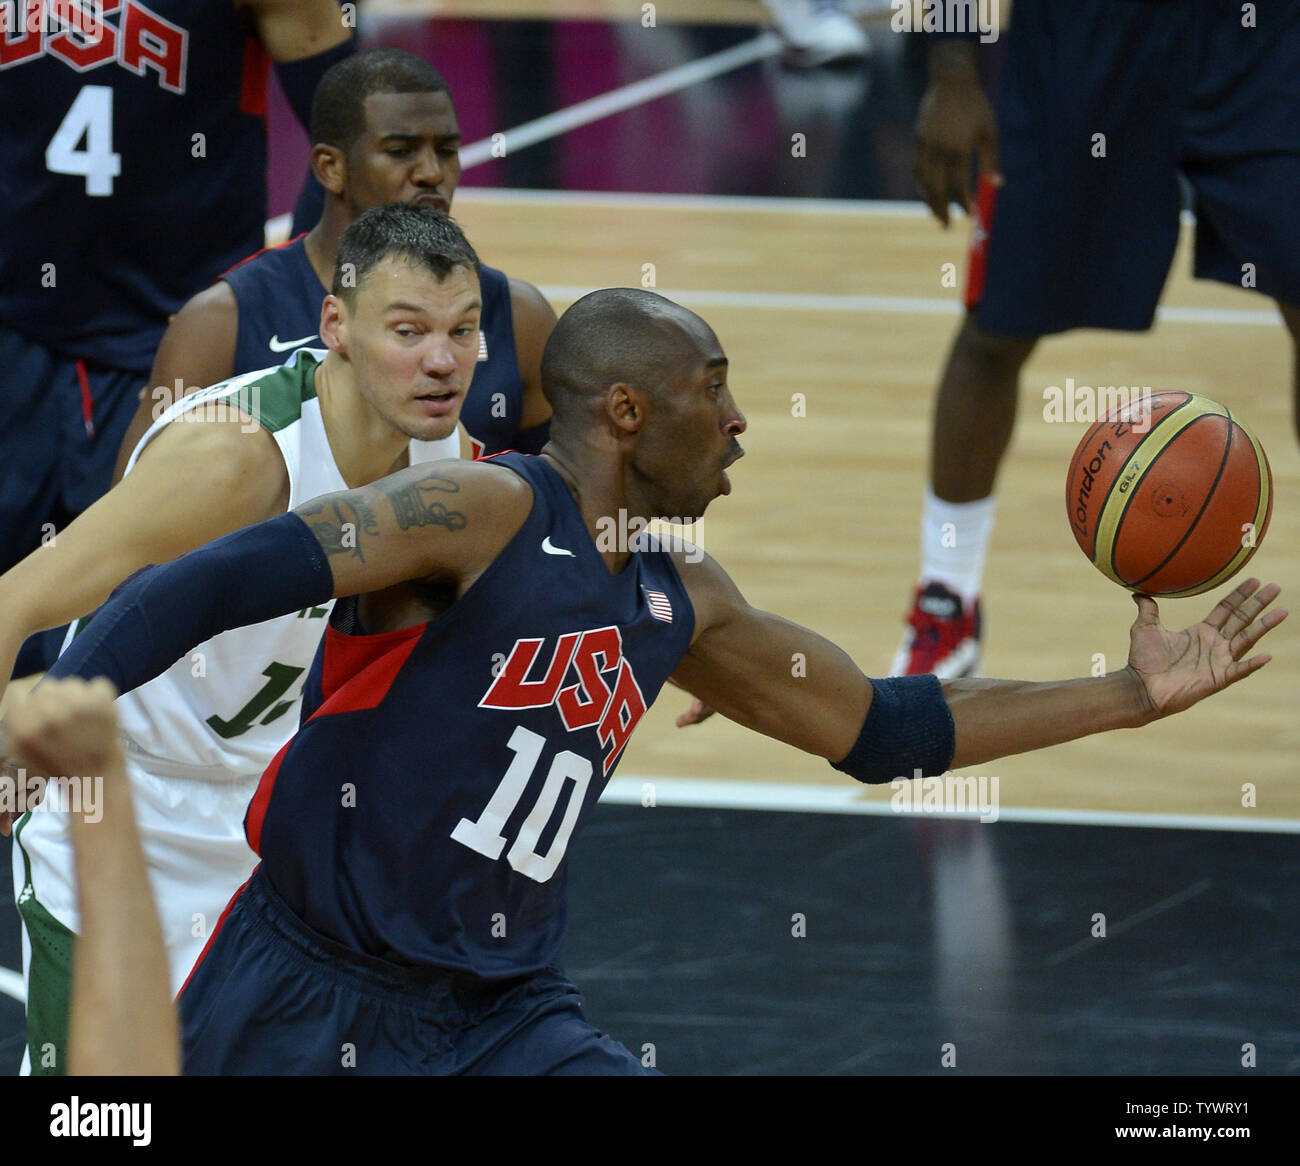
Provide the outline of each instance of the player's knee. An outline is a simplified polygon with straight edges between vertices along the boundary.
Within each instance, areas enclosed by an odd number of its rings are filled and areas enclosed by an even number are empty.
[[[980,379],[996,385],[1014,382],[1037,343],[1036,338],[1019,338],[988,332],[979,326],[973,315],[968,315],[958,335],[957,346],[961,354],[981,375]]]

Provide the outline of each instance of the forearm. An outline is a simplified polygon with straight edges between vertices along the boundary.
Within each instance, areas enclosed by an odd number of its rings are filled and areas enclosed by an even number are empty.
[[[322,603],[333,596],[333,576],[324,552],[300,517],[290,513],[227,535],[170,563],[141,573],[105,604],[49,671],[50,677],[108,678],[122,694],[157,676],[195,646],[224,631],[261,622]]]
[[[1140,681],[1129,668],[1101,677],[1042,683],[1001,680],[963,679],[944,681],[942,686],[955,726],[956,750],[950,768],[961,769],[1013,754],[1032,751],[1111,729],[1138,727],[1154,719]]]
[[[69,1072],[73,1075],[158,1075],[179,1073],[179,1030],[171,995],[163,938],[148,880],[120,750],[102,774],[102,791],[97,815],[71,814],[81,927],[75,951],[69,1035]]]

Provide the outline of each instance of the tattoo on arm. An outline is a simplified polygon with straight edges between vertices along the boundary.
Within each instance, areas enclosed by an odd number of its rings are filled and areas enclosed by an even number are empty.
[[[379,485],[392,505],[399,526],[402,530],[431,525],[441,525],[452,531],[463,530],[467,523],[464,514],[452,509],[432,496],[439,493],[454,494],[459,492],[459,484],[450,479],[432,474],[415,482],[407,484]]]
[[[451,509],[434,496],[441,494],[451,495],[459,492],[459,484],[450,479],[432,474],[415,481],[396,482],[386,479],[366,488],[315,500],[297,508],[296,513],[306,522],[327,556],[348,555],[366,563],[367,539],[378,539],[381,532],[379,520],[371,507],[375,490],[382,492],[391,503],[399,528],[404,531],[416,527],[440,525],[452,531],[463,530],[467,523],[464,513]]]
[[[306,522],[328,556],[332,557],[342,554],[349,554],[362,562],[366,562],[362,542],[362,534],[376,538],[379,534],[379,523],[361,491],[354,491],[337,498],[314,501],[298,508],[297,513]]]

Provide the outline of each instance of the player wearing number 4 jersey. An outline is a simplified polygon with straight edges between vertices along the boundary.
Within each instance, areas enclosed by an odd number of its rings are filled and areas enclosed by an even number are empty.
[[[642,715],[669,677],[729,718],[814,754],[864,782],[940,772],[1177,712],[1264,665],[1248,651],[1285,613],[1260,614],[1278,590],[1244,583],[1200,625],[1176,634],[1159,627],[1154,600],[1141,599],[1127,668],[1106,677],[1045,684],[922,677],[870,682],[841,650],[809,630],[749,607],[717,563],[692,548],[600,545],[596,537],[613,514],[698,516],[722,493],[746,423],[726,384],[727,359],[701,319],[651,292],[619,288],[584,296],[556,324],[541,366],[554,418],[544,454],[412,468],[361,489],[325,497],[149,572],[124,588],[54,666],[57,675],[106,676],[122,691],[146,680],[210,633],[340,596],[309,682],[302,727],[267,769],[247,815],[247,835],[263,861],[229,907],[181,995],[186,1071],[208,1073],[643,1073],[641,1061],[585,1020],[576,991],[557,964],[564,932],[566,856]],[[788,663],[797,651],[809,666],[793,678]],[[254,574],[269,581],[258,591],[236,585]]]
[[[456,420],[477,360],[480,301],[476,256],[457,226],[431,209],[397,205],[369,213],[356,221],[340,243],[340,263],[353,264],[359,287],[326,298],[318,322],[329,352],[301,351],[286,365],[237,378],[179,401],[145,435],[122,482],[58,537],[0,578],[0,665],[7,663],[23,635],[88,612],[130,573],[151,562],[164,562],[220,534],[275,515],[314,496],[370,482],[407,463],[457,456],[463,437]],[[301,690],[329,611],[323,602],[205,643],[117,705],[155,898],[159,906],[174,988],[179,987],[221,910],[256,861],[240,829],[245,809],[262,770],[296,727]],[[24,924],[32,1069],[62,1071],[70,946],[78,924],[67,818],[53,798],[18,824],[13,874]],[[251,573],[238,586],[255,592],[270,581]],[[366,518],[356,514],[354,538],[365,534]]]
[[[118,449],[169,316],[195,291],[261,244],[266,213],[266,82],[270,60],[300,120],[307,125],[312,90],[323,73],[353,47],[336,0],[106,0],[76,4],[59,0],[6,0],[0,7],[0,192],[4,208],[0,245],[0,571],[6,570],[108,490]],[[20,675],[47,663],[34,643],[20,664]]]

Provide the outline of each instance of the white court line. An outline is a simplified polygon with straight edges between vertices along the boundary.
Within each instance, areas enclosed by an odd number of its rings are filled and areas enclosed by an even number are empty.
[[[765,32],[732,48],[684,64],[642,80],[628,84],[503,132],[505,152],[516,151],[711,78],[777,54],[783,50],[783,43],[775,33]],[[491,137],[465,146],[460,151],[462,170],[492,159],[492,141]]]
[[[0,966],[0,992],[23,1004],[26,1004],[26,991],[21,973]]]
[[[979,820],[979,813],[901,813],[892,809],[888,801],[863,801],[854,785],[830,786],[802,784],[624,776],[612,779],[599,800],[614,805],[642,805],[646,784],[653,785],[655,806],[875,815]],[[1293,834],[1300,834],[1300,820],[1081,810],[1063,810],[1005,807],[998,810],[998,820],[1045,824],[1187,829]]]
[[[755,310],[902,314],[957,317],[965,310],[959,301],[935,298],[726,291],[703,289],[684,290],[654,289],[671,299],[702,308],[731,308]],[[1282,317],[1276,309],[1226,309],[1162,306],[1157,309],[1157,319],[1160,323],[1275,327],[1282,325]],[[538,290],[551,302],[573,302],[592,291],[594,287],[565,285],[541,285]],[[289,215],[267,221],[268,241],[283,242],[289,229]]]
[[[740,212],[874,217],[929,218],[931,213],[927,205],[919,200],[887,200],[864,197],[855,199],[803,198],[701,194],[649,193],[641,192],[549,190],[495,187],[460,187],[455,195],[467,202],[490,204],[602,206],[621,206],[643,209],[689,210],[725,214]],[[1194,227],[1196,220],[1193,211],[1180,211],[1180,224]],[[954,205],[949,209],[953,220],[963,220],[967,217],[961,208]],[[936,230],[943,230],[936,221]]]
[[[825,216],[927,218],[930,213],[924,202],[868,199],[793,198],[699,194],[679,194],[608,191],[580,191],[485,187],[460,187],[455,197],[474,204],[519,205],[561,205],[697,211],[705,213],[731,214],[740,212],[821,215]],[[966,218],[961,208],[953,208],[954,218]]]
[[[462,204],[487,205],[609,207],[645,210],[687,211],[728,215],[742,213],[871,218],[892,217],[908,219],[925,219],[930,217],[929,207],[919,201],[869,199],[786,198],[782,197],[555,190],[460,186],[454,195]],[[291,227],[292,214],[286,213],[267,219],[264,227],[268,235],[285,239]],[[1195,216],[1189,211],[1182,211],[1182,225],[1195,226]],[[962,208],[954,206],[949,209],[954,220],[966,220]]]
[[[958,299],[917,297],[867,296],[656,288],[660,294],[689,306],[704,308],[739,308],[757,310],[910,314],[917,315],[958,316],[966,310]],[[1277,309],[1224,309],[1181,307],[1159,307],[1156,320],[1163,323],[1216,324],[1238,326],[1281,326],[1282,318]],[[590,287],[543,285],[538,289],[551,302],[571,302],[595,289]]]

